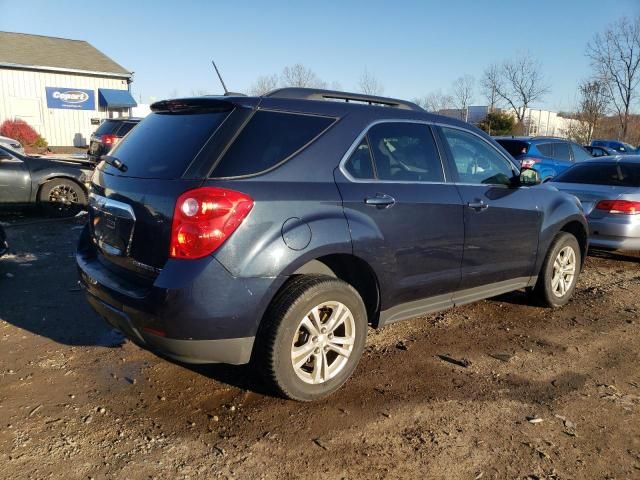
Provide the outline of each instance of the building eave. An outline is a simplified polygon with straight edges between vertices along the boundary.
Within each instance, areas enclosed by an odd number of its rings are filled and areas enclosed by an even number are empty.
[[[133,72],[124,73],[93,71],[46,66],[36,65],[26,65],[2,62],[0,62],[0,68],[28,70],[47,71],[58,73],[68,73],[95,76],[114,77],[126,79],[130,81],[133,76]]]

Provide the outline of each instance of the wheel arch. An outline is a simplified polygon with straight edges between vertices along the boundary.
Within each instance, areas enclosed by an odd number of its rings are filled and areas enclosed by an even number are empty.
[[[88,199],[88,190],[86,186],[78,179],[70,175],[60,174],[55,174],[48,177],[41,178],[37,187],[34,191],[32,201],[39,204],[40,202],[40,195],[43,188],[48,182],[58,179],[68,180],[78,185]]]
[[[576,220],[572,220],[563,225],[558,232],[564,232],[569,233],[575,237],[580,247],[581,253],[581,269],[583,265],[584,265],[587,253],[588,247],[588,233],[586,227],[580,222]]]

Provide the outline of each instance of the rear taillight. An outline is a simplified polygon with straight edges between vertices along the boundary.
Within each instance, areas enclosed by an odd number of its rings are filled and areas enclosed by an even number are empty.
[[[520,161],[521,165],[521,167],[525,169],[529,169],[533,168],[535,164],[539,163],[541,160],[537,158],[532,157],[528,157]]]
[[[201,258],[214,252],[238,227],[253,207],[254,201],[247,195],[236,191],[213,187],[202,187],[185,192],[178,198],[174,213],[172,228],[170,248],[170,257],[174,258],[191,259]]]
[[[106,134],[101,136],[101,140],[99,141],[105,145],[112,145],[116,143],[117,139],[116,135]]]
[[[620,214],[631,215],[640,214],[640,201],[614,200],[604,200],[597,203],[595,208],[599,210],[603,210],[613,214]]]

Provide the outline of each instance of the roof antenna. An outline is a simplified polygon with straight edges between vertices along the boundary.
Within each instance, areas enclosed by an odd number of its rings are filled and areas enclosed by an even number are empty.
[[[223,87],[224,91],[225,96],[226,95],[229,93],[224,82],[220,73],[216,65],[214,60],[211,61],[211,62],[221,83]]]

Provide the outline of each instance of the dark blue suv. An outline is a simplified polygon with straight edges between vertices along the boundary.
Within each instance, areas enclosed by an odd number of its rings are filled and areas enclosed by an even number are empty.
[[[497,137],[496,141],[506,149],[520,164],[521,168],[529,168],[538,171],[543,182],[548,181],[577,162],[588,160],[594,157],[581,146],[567,139],[552,137]]]
[[[616,140],[594,140],[591,142],[591,146],[605,147],[613,149],[618,154],[627,154],[634,155],[639,153],[638,149],[626,143]]]
[[[239,364],[250,362],[281,395],[298,400],[314,400],[337,390],[353,372],[364,348],[368,325],[376,327],[523,288],[531,289],[543,304],[555,307],[565,304],[572,295],[587,247],[587,222],[575,198],[540,184],[535,170],[520,171],[508,154],[487,135],[467,123],[427,113],[412,103],[392,99],[310,89],[280,89],[261,97],[207,97],[156,102],[151,113],[98,165],[92,180],[88,223],[80,238],[76,262],[90,303],[99,314],[141,346],[180,361],[195,363],[220,362]]]

